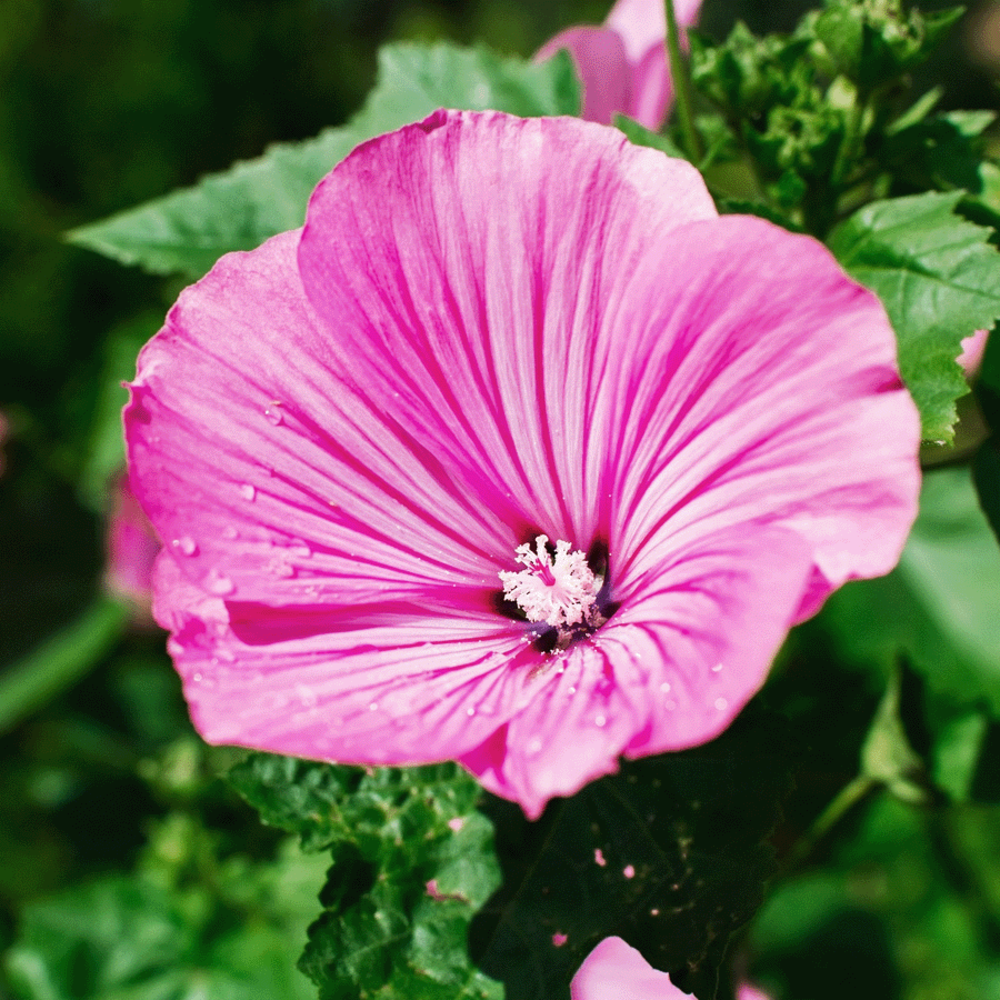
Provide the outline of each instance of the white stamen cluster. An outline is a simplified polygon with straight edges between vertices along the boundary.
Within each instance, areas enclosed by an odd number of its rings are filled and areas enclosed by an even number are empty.
[[[538,535],[535,540],[534,551],[530,543],[524,543],[515,550],[517,562],[527,567],[519,571],[503,571],[499,573],[504,589],[504,597],[517,603],[529,621],[546,623],[557,628],[572,626],[585,621],[589,616],[603,581],[592,572],[582,551],[571,549],[570,542],[556,541],[554,558],[547,550],[547,535]]]

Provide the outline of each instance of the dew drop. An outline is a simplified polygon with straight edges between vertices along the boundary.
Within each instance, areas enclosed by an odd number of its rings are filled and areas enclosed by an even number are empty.
[[[466,711],[467,716],[471,717],[475,716],[476,712],[475,707],[469,707]]]
[[[594,719],[594,724],[600,728],[605,726],[607,722],[606,716],[602,715],[597,715]]]
[[[240,485],[240,493],[243,498],[250,502],[254,502],[256,495],[256,489],[252,484],[247,483]]]
[[[542,749],[542,740],[538,737],[532,737],[527,744],[527,754],[530,756],[538,755]]]
[[[199,672],[195,672],[192,676],[192,680],[196,683],[201,683],[203,679],[203,675]]]
[[[722,697],[720,697],[715,700],[714,705],[715,709],[719,711],[723,711],[728,708],[728,700]]]
[[[669,693],[671,689],[671,686],[669,682],[664,682],[659,685],[659,690],[664,693]]]
[[[375,711],[379,708],[378,703],[373,701],[368,706],[369,711]]]
[[[264,412],[265,419],[273,426],[277,426],[281,424],[283,420],[283,415],[280,409],[281,405],[280,401],[272,400]]]
[[[715,673],[722,671],[724,665],[720,662],[713,666],[711,669],[712,672]]]
[[[194,540],[189,536],[184,536],[180,538],[172,540],[171,545],[185,556],[194,556],[198,551],[198,547]]]
[[[218,596],[225,596],[233,593],[236,588],[232,580],[217,569],[214,568],[209,571],[204,580],[204,585],[209,592]]]

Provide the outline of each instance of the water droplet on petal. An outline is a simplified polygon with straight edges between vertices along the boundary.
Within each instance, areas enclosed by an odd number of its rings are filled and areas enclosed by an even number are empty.
[[[251,484],[247,483],[240,486],[240,493],[243,498],[248,501],[253,502],[256,496],[256,488]]]
[[[712,672],[715,673],[722,671],[724,665],[720,662],[713,666],[711,669]]]
[[[199,672],[195,672],[192,676],[192,680],[196,683],[200,683],[203,679],[203,675]]]
[[[476,715],[476,709],[473,707],[469,707],[466,711],[467,716],[472,717]]]
[[[172,540],[171,545],[176,549],[186,556],[194,556],[198,551],[198,547],[194,540],[188,536],[184,536],[180,538]]]
[[[371,711],[376,711],[379,707],[377,702],[371,702],[368,707],[370,712]]]
[[[283,415],[280,408],[282,404],[278,401],[272,400],[264,411],[265,419],[273,426],[277,426],[281,424],[283,420]]]
[[[540,753],[542,749],[542,740],[538,737],[534,737],[529,740],[526,748],[528,756],[534,756]]]
[[[225,596],[233,593],[236,588],[232,580],[217,569],[214,568],[209,571],[204,580],[204,585],[209,592],[218,596]]]
[[[728,707],[728,700],[722,697],[718,697],[714,703],[714,707],[719,711],[725,711]]]
[[[603,715],[600,714],[595,717],[594,722],[595,725],[600,728],[605,726],[607,722],[607,718]]]
[[[662,693],[667,693],[671,690],[671,686],[669,682],[662,682],[659,688]]]

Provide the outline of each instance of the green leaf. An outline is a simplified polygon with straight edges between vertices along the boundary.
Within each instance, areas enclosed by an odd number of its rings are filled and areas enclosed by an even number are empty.
[[[779,815],[779,802],[790,786],[785,730],[781,719],[750,708],[717,740],[696,749],[622,764],[620,773],[590,784],[572,798],[552,803],[538,823],[528,824],[515,806],[492,799],[486,807],[497,827],[497,847],[504,873],[503,887],[476,918],[472,930],[472,948],[483,971],[504,981],[507,997],[523,1000],[566,1000],[570,979],[588,952],[605,936],[618,935],[640,950],[655,968],[669,971],[679,988],[714,997],[718,967],[732,933],[753,914],[762,901],[764,884],[776,866],[767,839]]]
[[[203,276],[224,252],[252,249],[276,234],[302,225],[308,198],[318,181],[362,141],[420,119],[440,107],[499,110],[522,116],[577,114],[580,106],[579,89],[568,54],[562,53],[541,64],[500,56],[484,48],[464,49],[441,43],[431,46],[401,44],[385,47],[379,54],[379,80],[362,111],[345,127],[326,130],[312,141],[275,145],[259,159],[234,165],[229,171],[204,178],[196,187],[186,188],[99,222],[80,227],[68,234],[69,241],[129,265],[136,264],[154,273],[179,273],[192,277]]]
[[[229,778],[268,823],[299,832],[307,849],[332,848],[333,866],[321,897],[325,910],[312,927],[300,967],[319,985],[323,998],[355,998],[372,993],[384,998],[443,1000],[503,997],[501,987],[471,965],[468,953],[468,927],[473,915],[499,884],[499,872],[493,848],[493,829],[486,817],[474,810],[481,791],[476,781],[454,763],[409,769],[357,769],[255,754],[232,770]]]
[[[991,327],[1000,314],[1000,254],[987,242],[991,231],[963,220],[953,212],[962,195],[958,193],[931,193],[875,202],[863,207],[832,233],[828,245],[851,276],[877,293],[884,304],[897,335],[901,373],[921,413],[924,438],[945,443],[953,438],[956,417],[955,400],[969,389],[957,362],[961,340],[977,329]]]
[[[686,159],[684,152],[668,137],[651,131],[632,119],[622,114],[617,114],[614,119],[614,126],[624,133],[631,143],[640,146],[656,149],[670,157]]]
[[[127,609],[119,602],[110,598],[100,598],[76,620],[27,656],[5,668],[0,677],[0,734],[12,729],[17,723],[82,678],[110,652],[123,634],[128,615]]]

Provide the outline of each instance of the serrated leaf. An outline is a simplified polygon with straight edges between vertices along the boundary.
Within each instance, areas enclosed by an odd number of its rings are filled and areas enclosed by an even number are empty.
[[[960,352],[960,341],[977,329],[991,327],[1000,314],[1000,254],[987,242],[991,231],[966,221],[953,213],[961,193],[931,193],[875,202],[863,207],[832,233],[828,245],[851,276],[878,294],[886,308],[897,336],[901,373],[921,413],[923,434],[927,440],[946,442],[953,438],[957,398],[968,391],[968,384],[955,360]]]
[[[204,178],[199,184],[68,233],[68,241],[98,252],[127,265],[138,265],[149,271],[200,277],[226,252],[252,249],[276,234],[302,225],[308,198],[318,181],[360,142],[424,117],[440,107],[499,110],[522,116],[577,114],[580,106],[579,89],[568,54],[561,53],[541,64],[498,55],[485,48],[467,49],[440,42],[432,46],[399,43],[380,50],[378,82],[361,112],[345,127],[326,130],[312,141],[277,144],[256,160],[236,164],[231,170]]]
[[[230,780],[269,823],[300,833],[307,848],[332,848],[333,864],[321,897],[325,910],[313,926],[299,967],[313,979],[327,1000],[375,995],[381,998],[444,1000],[503,998],[502,987],[472,966],[466,945],[471,917],[497,887],[499,880],[491,823],[474,809],[481,792],[477,782],[457,765],[447,764],[408,769],[357,769],[254,754],[231,772]]]
[[[623,764],[620,773],[589,785],[572,798],[551,804],[539,823],[528,824],[515,806],[494,800],[486,808],[496,824],[498,851],[504,871],[504,885],[477,917],[472,928],[472,950],[484,971],[504,981],[507,996],[519,1000],[566,1000],[570,979],[588,952],[605,936],[618,935],[640,950],[655,968],[670,971],[674,983],[700,997],[714,997],[718,966],[732,932],[750,918],[762,901],[764,881],[774,872],[773,852],[766,840],[779,815],[779,802],[790,785],[782,720],[750,708],[724,735],[704,747]]]

